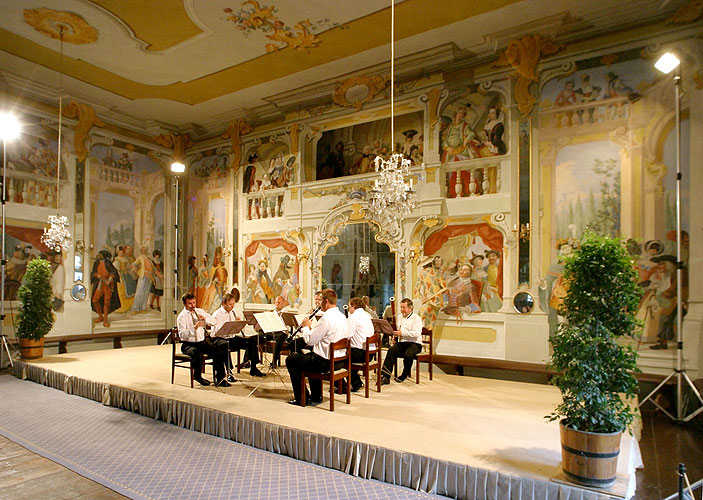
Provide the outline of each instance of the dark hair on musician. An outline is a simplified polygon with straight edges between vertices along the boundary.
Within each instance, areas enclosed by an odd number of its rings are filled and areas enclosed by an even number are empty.
[[[415,308],[414,307],[412,300],[408,298],[405,298],[400,302],[405,304],[411,309]]]
[[[314,293],[315,296],[320,295],[322,295],[322,290],[319,290]]]
[[[185,306],[186,301],[191,299],[195,299],[196,298],[194,294],[189,292],[182,296],[182,301]]]
[[[337,302],[337,296],[336,292],[332,289],[329,288],[322,290],[321,294],[323,299],[325,299],[330,305],[335,306],[336,306]]]
[[[229,301],[230,300],[235,299],[235,297],[232,293],[228,293],[223,296],[222,303],[223,305]],[[235,301],[236,303],[236,300]]]
[[[356,309],[360,309],[364,310],[365,306],[364,300],[358,297],[355,297],[350,299],[349,304],[350,307],[354,307]]]
[[[235,299],[235,303],[240,301],[241,296],[239,290],[235,287],[234,287],[230,290],[229,294]]]

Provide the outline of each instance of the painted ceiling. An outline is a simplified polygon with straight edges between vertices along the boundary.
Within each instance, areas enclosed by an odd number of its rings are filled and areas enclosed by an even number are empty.
[[[15,93],[32,94],[49,102],[61,84],[67,94],[95,105],[97,111],[118,116],[134,124],[163,124],[168,127],[209,126],[271,102],[273,96],[328,80],[341,80],[364,69],[389,63],[390,0],[91,0],[0,0],[0,83]],[[458,59],[484,58],[496,55],[510,40],[529,31],[556,37],[582,37],[665,17],[678,8],[684,0],[406,0],[396,1],[396,56],[398,60],[449,44]]]

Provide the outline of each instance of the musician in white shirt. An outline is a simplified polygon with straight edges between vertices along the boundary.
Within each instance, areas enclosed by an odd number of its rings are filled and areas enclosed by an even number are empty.
[[[394,331],[393,335],[398,339],[396,344],[390,347],[385,358],[382,371],[382,384],[389,384],[392,371],[398,358],[402,357],[404,361],[403,371],[400,377],[395,378],[397,382],[403,382],[411,373],[412,366],[415,356],[421,352],[422,348],[422,320],[417,314],[413,312],[413,302],[408,298],[404,298],[400,304],[400,311],[401,315],[397,322],[398,326],[398,330]]]
[[[350,339],[351,347],[351,363],[365,363],[365,353],[366,339],[374,334],[374,329],[371,316],[365,309],[364,299],[356,297],[349,300],[349,315],[347,321],[348,335]],[[357,369],[351,372],[351,391],[356,392],[364,385]]]
[[[230,386],[226,380],[225,359],[226,353],[212,343],[206,328],[212,327],[215,323],[214,319],[203,309],[196,308],[196,299],[194,294],[188,293],[182,297],[184,308],[179,314],[177,318],[178,335],[182,343],[181,351],[190,358],[195,380],[203,386],[211,385],[209,381],[202,378],[203,355],[207,354],[213,361],[213,374],[217,386]]]
[[[217,309],[213,315],[215,323],[212,334],[214,344],[227,352],[228,348],[232,350],[246,349],[251,365],[250,376],[261,377],[265,375],[256,367],[259,361],[258,345],[256,336],[244,337],[240,335],[234,336],[227,339],[218,336],[219,331],[225,323],[240,320],[234,311],[236,298],[233,294],[229,293],[223,297],[222,306]],[[235,381],[230,372],[230,382]],[[230,356],[229,363],[229,368],[232,366]]]
[[[347,321],[344,315],[337,306],[337,296],[333,289],[325,289],[322,291],[321,310],[325,312],[314,328],[310,330],[310,320],[306,318],[302,323],[302,333],[305,340],[312,348],[313,352],[304,354],[296,353],[289,355],[286,359],[286,365],[289,372],[295,398],[288,403],[295,405],[300,405],[302,372],[326,373],[329,368],[329,348],[331,344],[347,337]],[[310,397],[305,399],[312,405],[319,404],[322,400],[322,382],[318,380],[310,380]]]
[[[285,331],[264,333],[263,331],[259,330],[259,337],[262,342],[266,342],[268,340],[273,340],[275,343],[273,353],[271,366],[280,366],[280,353],[285,342],[288,336],[288,332]],[[279,295],[276,298],[274,302],[275,308],[274,310],[280,317],[284,307],[287,305],[285,298]]]

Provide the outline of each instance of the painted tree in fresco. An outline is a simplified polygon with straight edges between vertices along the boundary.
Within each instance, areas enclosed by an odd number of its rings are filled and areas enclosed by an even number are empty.
[[[210,219],[208,223],[207,242],[207,253],[209,256],[213,256],[215,252],[215,248],[218,246],[221,246],[224,239],[224,235],[217,227],[216,222],[216,218],[213,214]]]

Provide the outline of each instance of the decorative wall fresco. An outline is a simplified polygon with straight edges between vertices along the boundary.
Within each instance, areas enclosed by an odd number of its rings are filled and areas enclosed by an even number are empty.
[[[215,150],[210,150],[202,153],[202,157],[192,163],[189,167],[193,174],[201,178],[207,178],[211,176],[221,177],[225,177],[229,170],[229,155],[225,153],[219,153]]]
[[[89,159],[91,170],[90,196],[91,200],[91,233],[93,246],[89,279],[91,283],[90,297],[95,328],[130,328],[137,322],[142,325],[146,322],[163,320],[160,298],[163,294],[164,197],[165,191],[165,176],[161,167],[147,149],[116,141],[111,145],[97,144],[91,149]]]
[[[390,135],[390,119],[384,119],[358,124],[348,127],[323,132],[317,144],[316,163],[316,180],[375,172],[374,159],[378,156],[386,160],[394,153],[400,153],[414,165],[422,163],[423,153],[423,113],[419,111],[395,117],[394,126],[395,137],[391,140]]]
[[[284,212],[284,194],[282,189],[295,183],[298,170],[295,155],[290,154],[290,147],[282,141],[263,141],[262,143],[249,147],[245,155],[247,162],[243,174],[242,193],[252,195],[247,197],[246,214],[247,219],[258,219],[282,216]]]
[[[244,264],[247,270],[243,289],[244,301],[248,303],[265,304],[272,304],[277,296],[282,296],[289,307],[296,308],[301,304],[300,275],[300,269],[297,257],[298,249],[296,245],[281,238],[273,238],[252,241],[245,250]]]
[[[426,326],[431,329],[438,318],[454,318],[458,320],[469,319],[478,313],[498,311],[502,307],[503,285],[503,236],[498,230],[485,223],[450,225],[430,235],[425,242],[423,252],[429,258],[420,263],[413,293],[415,298],[420,299],[422,303],[419,312]]]

